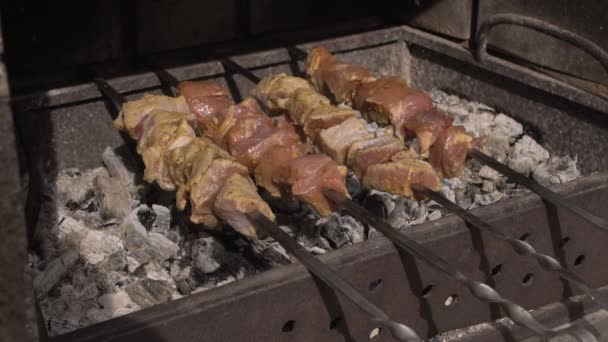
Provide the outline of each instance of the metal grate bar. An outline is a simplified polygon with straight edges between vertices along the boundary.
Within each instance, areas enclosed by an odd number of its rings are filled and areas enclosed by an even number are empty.
[[[477,149],[472,149],[468,154],[473,157],[504,175],[513,181],[525,187],[538,195],[545,200],[555,205],[561,206],[569,210],[582,218],[603,232],[608,232],[608,221],[593,214],[569,200],[561,196],[540,184],[534,180],[519,173],[488,155]]]
[[[248,79],[254,83],[256,83],[260,82],[261,78],[252,73],[251,71],[243,67],[229,58],[225,58],[221,60],[221,62],[226,70],[229,70],[235,73],[240,74]]]

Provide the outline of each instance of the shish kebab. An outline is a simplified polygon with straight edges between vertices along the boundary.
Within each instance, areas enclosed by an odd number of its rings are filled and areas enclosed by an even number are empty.
[[[234,159],[228,152],[207,138],[196,137],[195,129],[204,126],[208,134],[218,132],[210,130],[216,123],[230,121],[236,127],[236,123],[231,117],[239,106],[257,111],[253,99],[235,106],[224,95],[226,89],[216,84],[195,82],[180,83],[180,88],[187,96],[172,97],[148,95],[139,100],[128,102],[106,82],[98,79],[97,83],[102,93],[119,107],[120,113],[115,123],[120,129],[124,129],[137,140],[137,150],[142,156],[146,167],[144,178],[149,181],[156,181],[164,190],[179,189],[176,198],[178,209],[183,210],[189,197],[192,204],[192,221],[205,223],[209,225],[217,224],[217,218],[224,219],[236,230],[246,237],[256,238],[266,232],[306,266],[309,271],[350,300],[374,321],[388,329],[398,341],[417,342],[422,341],[410,327],[390,319],[384,311],[368,300],[329,267],[314,257],[274,223],[274,215],[267,204],[262,200],[247,172],[247,167]],[[255,161],[250,156],[256,154],[249,150],[247,155],[236,154],[251,164]],[[246,134],[241,134],[241,139],[227,140],[233,143],[252,138]],[[208,116],[225,115],[223,120],[214,120]],[[224,111],[219,110],[228,103],[231,105]],[[297,166],[301,167],[307,165],[300,160]],[[205,183],[204,180],[215,180],[217,183]],[[258,224],[252,226],[249,217]],[[314,162],[314,157],[303,161]],[[197,116],[189,112],[196,109]],[[259,225],[264,231],[257,231]],[[326,185],[322,189],[333,188]],[[328,203],[325,199],[320,203]]]
[[[479,300],[500,305],[511,319],[518,324],[541,336],[547,337],[561,332],[561,330],[549,328],[540,323],[527,311],[522,307],[501,296],[496,290],[486,284],[470,279],[456,267],[408,237],[400,233],[383,220],[379,219],[341,194],[329,189],[323,192],[330,198],[343,205],[357,218],[373,226],[403,250],[413,256],[425,262],[435,269],[464,285]],[[287,107],[303,109],[298,103],[303,95],[295,96],[296,92],[302,89],[310,90],[310,86],[303,79],[282,74],[268,77],[263,80],[230,59],[223,60],[224,66],[230,70],[241,74],[253,82],[258,83],[252,94],[269,109],[278,112],[291,114]],[[414,160],[401,150],[401,156],[387,164],[405,162],[408,169],[407,161]],[[408,183],[412,178],[401,179],[397,176],[388,178],[388,183],[397,185],[400,181]],[[413,193],[412,184],[408,184],[405,188],[397,186],[397,190],[409,189]],[[310,129],[303,130],[313,135],[323,133]],[[324,107],[324,111],[328,113],[335,113],[336,109]],[[305,98],[313,97],[314,92],[305,91]],[[325,105],[316,101],[306,101],[319,106]],[[339,159],[340,153],[333,153],[332,157]],[[343,139],[335,139],[338,145],[342,144]],[[414,184],[414,187],[422,187],[424,183]],[[385,163],[379,163],[369,166],[370,169],[376,165]],[[375,151],[381,155],[386,153]],[[313,113],[308,113],[309,118]],[[378,158],[372,158],[375,162]]]
[[[312,49],[309,53],[294,47],[289,48],[292,55],[306,60],[306,73],[317,90],[333,97],[336,102],[343,102],[360,110],[367,119],[382,125],[391,125],[398,136],[404,138],[415,135],[420,145],[420,152],[425,153],[430,148],[429,160],[438,171],[448,177],[455,175],[453,171],[463,164],[467,154],[503,174],[513,181],[527,188],[552,204],[564,207],[602,231],[608,232],[608,221],[592,213],[496,160],[476,148],[465,148],[468,140],[463,129],[451,125],[451,119],[434,109],[431,98],[421,91],[411,88],[404,80],[397,77],[374,77],[370,71],[360,66],[340,62],[323,46]],[[451,161],[444,159],[451,139]]]
[[[558,260],[548,255],[540,253],[529,243],[506,235],[500,230],[464,210],[459,207],[423,183],[410,183],[408,174],[400,175],[403,170],[394,166],[403,159],[399,154],[392,157],[390,153],[383,155],[384,161],[357,172],[357,165],[350,163],[362,154],[368,160],[371,153],[378,155],[377,149],[386,150],[386,138],[376,146],[377,138],[367,136],[362,120],[350,117],[346,120],[335,113],[349,109],[328,105],[329,100],[323,96],[310,90],[310,86],[295,87],[299,78],[282,74],[268,77],[262,80],[252,93],[271,111],[288,114],[304,127],[304,131],[309,133],[309,139],[316,142],[320,149],[333,157],[337,161],[353,168],[358,176],[364,171],[363,184],[374,189],[407,196],[400,187],[394,185],[400,181],[408,184],[408,188],[417,189],[422,193],[442,205],[479,229],[490,232],[493,236],[508,243],[518,254],[533,256],[543,269],[557,273],[593,299],[603,308],[608,310],[608,299],[585,283],[577,274],[562,266]],[[438,173],[453,172],[462,169],[471,138],[467,138],[462,127],[446,128],[456,135],[465,137],[450,139],[427,139],[427,145],[440,151],[439,156],[442,163],[435,163]],[[340,200],[352,214],[357,205],[343,196],[334,193],[331,198]],[[321,116],[324,123],[328,123],[320,133],[305,129],[310,122],[318,122]],[[403,92],[394,92],[379,97],[386,102],[403,101],[400,97]],[[409,126],[421,128],[416,133],[420,137],[438,136],[436,128],[425,128],[435,133],[426,134],[424,126]],[[351,143],[347,155],[355,157],[341,158],[335,151],[343,148],[345,140]],[[378,175],[378,169],[383,171],[380,184],[367,175]],[[378,220],[372,219],[367,222],[372,224]],[[281,101],[271,100],[274,98],[281,98]],[[401,111],[408,106],[400,106]],[[346,137],[340,134],[345,131]],[[255,80],[255,74],[250,79]],[[407,154],[406,159],[412,156]]]
[[[506,235],[499,229],[458,207],[424,182],[420,182],[420,177],[411,179],[413,167],[410,161],[414,154],[404,154],[386,146],[393,146],[392,140],[400,140],[389,134],[378,137],[370,136],[366,131],[363,120],[352,115],[345,119],[336,113],[350,110],[326,104],[330,101],[323,96],[311,90],[309,84],[300,88],[292,87],[300,78],[281,74],[268,77],[260,81],[252,93],[271,111],[279,113],[287,113],[297,122],[301,124],[309,139],[317,144],[320,150],[327,153],[338,162],[352,168],[359,177],[363,173],[363,184],[369,188],[407,196],[411,192],[425,195],[442,205],[479,229],[489,232],[495,237],[508,243],[518,254],[533,256],[543,269],[557,273],[589,296],[603,308],[608,310],[608,298],[589,286],[578,275],[561,265],[558,260],[548,255],[540,253],[529,243]],[[449,139],[433,141],[430,145],[438,144],[442,160],[450,159],[452,151],[456,157],[446,164],[440,163],[438,173],[448,170],[454,172],[463,168],[467,150],[466,146],[472,139],[461,138],[453,140]],[[377,228],[378,220],[369,215],[357,216],[361,211],[355,203],[340,195],[329,192],[329,196],[343,205],[356,216]],[[361,168],[356,162],[360,156],[367,161],[374,161],[364,165],[368,168]],[[323,127],[320,131],[309,130],[305,129],[313,121],[316,128]],[[431,177],[432,168],[423,168],[427,180]],[[451,132],[463,132],[456,134],[466,136],[462,127],[455,127]],[[463,146],[456,146],[458,141],[469,141]],[[253,82],[257,79],[254,74],[249,76]],[[421,160],[414,165],[423,165]],[[422,169],[417,166],[416,173]],[[281,101],[272,100],[280,97]],[[341,154],[335,151],[346,151]],[[286,84],[293,85],[290,89]]]

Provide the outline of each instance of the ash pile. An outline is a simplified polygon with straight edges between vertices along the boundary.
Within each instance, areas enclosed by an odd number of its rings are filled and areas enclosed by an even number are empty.
[[[38,247],[30,256],[30,269],[33,275],[35,292],[50,336],[58,335],[161,303],[226,284],[292,261],[283,248],[271,239],[255,241],[246,240],[226,226],[210,232],[188,222],[187,215],[175,210],[175,195],[158,189],[156,185],[142,183],[138,166],[121,151],[108,148],[103,155],[104,166],[91,170],[63,169],[52,184],[47,185],[35,238]],[[576,157],[553,156],[528,134],[521,124],[487,106],[434,90],[431,95],[437,107],[455,119],[454,124],[464,126],[467,132],[482,142],[484,151],[507,165],[545,185],[567,182],[581,176],[576,166]],[[364,226],[351,217],[337,213],[322,219],[308,207],[270,201],[281,227],[313,254],[321,254],[379,236],[373,228]],[[511,197],[526,190],[517,186],[492,169],[469,159],[462,175],[451,179],[444,179],[441,192],[464,208],[471,209]],[[433,201],[416,201],[382,192],[363,190],[352,172],[347,179],[349,191],[354,199],[376,214],[387,219],[395,228],[402,228],[440,218],[448,213]],[[369,130],[379,129],[370,124]]]

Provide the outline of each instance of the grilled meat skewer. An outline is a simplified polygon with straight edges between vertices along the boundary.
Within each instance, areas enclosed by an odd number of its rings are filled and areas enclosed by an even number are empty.
[[[366,187],[409,197],[416,197],[413,187],[428,188],[438,192],[440,185],[440,179],[429,163],[412,158],[410,152],[405,150],[401,141],[388,130],[384,135],[376,136],[367,130],[363,121],[353,110],[346,108],[339,108],[329,104],[329,100],[314,90],[310,84],[301,78],[280,74],[264,78],[251,93],[269,110],[288,114],[302,126],[309,139],[315,142],[316,146],[338,163],[350,167],[362,181]]]
[[[441,176],[450,177],[456,176],[462,169],[469,150],[472,146],[472,138],[465,133],[464,128],[452,125],[452,120],[434,108],[431,98],[422,91],[409,87],[406,81],[397,77],[387,77],[375,78],[365,68],[337,61],[325,47],[316,47],[309,52],[306,62],[306,72],[317,90],[323,93],[331,95],[337,103],[344,102],[361,111],[365,118],[382,126],[389,125],[393,127],[396,136],[402,139],[415,136],[418,140],[421,153],[430,152],[429,161]]]
[[[137,141],[137,152],[141,155],[145,165],[144,179],[149,182],[157,182],[162,189],[170,191],[177,190],[176,200],[178,209],[183,210],[188,200],[191,204],[191,222],[203,224],[208,227],[215,227],[220,219],[229,223],[236,231],[249,238],[259,238],[259,232],[249,221],[245,215],[258,211],[273,221],[275,217],[270,208],[257,192],[255,185],[249,176],[247,168],[239,163],[231,156],[208,139],[195,136],[195,118],[184,105],[186,100],[182,97],[173,98],[164,96],[154,96],[148,95],[139,100],[124,103],[121,115],[114,121],[117,127],[126,131]],[[168,110],[181,110],[181,112]]]

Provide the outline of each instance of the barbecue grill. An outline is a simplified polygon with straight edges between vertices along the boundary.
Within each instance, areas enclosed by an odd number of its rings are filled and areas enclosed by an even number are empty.
[[[486,53],[482,43],[475,54],[460,44],[408,26],[399,26],[298,44],[290,41],[277,48],[240,55],[228,54],[200,63],[166,67],[151,60],[144,71],[133,75],[104,79],[94,73],[88,83],[12,97],[12,107],[30,170],[30,210],[39,210],[34,194],[59,170],[70,168],[86,169],[101,165],[104,148],[130,144],[112,125],[112,115],[120,102],[139,98],[144,93],[169,93],[177,80],[200,79],[227,82],[236,98],[249,94],[260,78],[277,73],[299,74],[307,51],[322,44],[344,61],[360,64],[382,75],[399,75],[418,88],[426,90],[437,88],[470,100],[476,100],[508,113],[555,154],[576,155],[583,177],[547,190],[474,149],[471,157],[494,168],[531,191],[473,210],[464,211],[440,194],[427,191],[427,195],[454,214],[397,232],[378,216],[335,194],[326,194],[358,218],[384,235],[316,258],[289,245],[290,236],[283,236],[273,223],[258,219],[283,246],[302,262],[283,266],[207,291],[164,303],[48,339],[52,341],[145,341],[239,341],[252,340],[291,341],[390,340],[401,332],[405,338],[428,337],[509,316],[518,324],[502,320],[494,325],[453,338],[464,341],[497,341],[522,340],[540,333],[529,327],[554,327],[606,308],[608,272],[602,265],[607,253],[604,248],[608,240],[604,200],[608,200],[608,159],[602,158],[608,151],[608,99]],[[481,40],[493,24],[504,22],[530,26],[538,23],[503,15],[481,26]],[[541,23],[537,28],[579,44],[580,39]],[[592,342],[588,327],[577,325],[563,331]],[[608,60],[604,51],[583,42],[577,46],[591,50],[604,66]]]

